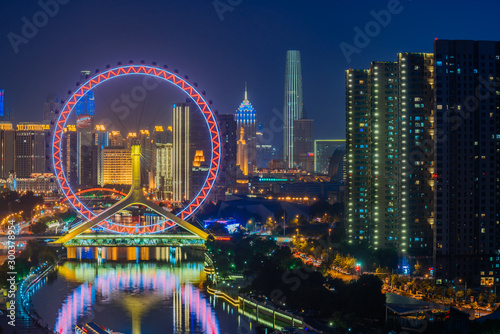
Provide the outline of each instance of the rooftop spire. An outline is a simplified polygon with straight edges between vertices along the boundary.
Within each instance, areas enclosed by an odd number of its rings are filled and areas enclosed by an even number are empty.
[[[244,100],[247,101],[248,101],[247,94],[247,82],[245,82],[245,95]]]

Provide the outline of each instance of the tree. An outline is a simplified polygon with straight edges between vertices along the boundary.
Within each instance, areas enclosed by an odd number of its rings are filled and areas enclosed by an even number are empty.
[[[451,287],[449,287],[446,292],[447,297],[452,298],[455,296],[455,290]]]
[[[422,271],[422,267],[418,260],[414,267],[414,272],[412,273],[416,276],[421,276],[422,274],[421,269]]]
[[[496,302],[497,297],[496,294],[493,293],[489,295],[488,298],[488,303],[492,304]]]
[[[29,229],[30,232],[34,234],[42,234],[46,232],[48,227],[47,227],[46,223],[42,220],[37,221],[37,222],[30,224]]]

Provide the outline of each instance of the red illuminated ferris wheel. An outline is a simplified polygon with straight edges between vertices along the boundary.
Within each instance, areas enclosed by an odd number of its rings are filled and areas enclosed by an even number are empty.
[[[153,77],[170,83],[185,93],[198,108],[202,115],[208,129],[211,151],[210,164],[206,179],[195,197],[175,215],[183,220],[187,219],[197,211],[208,197],[214,186],[218,175],[221,153],[220,138],[218,126],[215,115],[205,97],[195,86],[179,75],[157,65],[132,64],[120,65],[95,74],[77,88],[64,103],[55,127],[52,143],[52,158],[54,170],[57,177],[59,186],[63,194],[71,205],[84,217],[89,220],[97,215],[82,202],[70,185],[62,161],[64,128],[76,104],[89,92],[104,82],[117,78],[134,75]],[[158,233],[171,227],[173,223],[164,221],[155,225],[134,232],[141,234]],[[130,233],[133,228],[129,231],[118,224],[106,221],[101,226],[110,231],[120,233]]]

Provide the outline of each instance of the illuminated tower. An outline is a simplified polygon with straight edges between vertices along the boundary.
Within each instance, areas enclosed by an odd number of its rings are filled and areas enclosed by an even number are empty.
[[[245,159],[247,166],[239,165],[244,175],[252,174],[253,170],[253,166],[256,165],[257,156],[256,145],[256,113],[254,109],[248,99],[247,89],[245,84],[245,96],[243,101],[238,109],[237,109],[236,113],[237,129],[244,129],[244,140],[246,147],[246,157]]]
[[[190,187],[190,107],[190,103],[173,104],[173,150],[172,159],[173,183],[173,201],[180,202],[189,199]]]
[[[248,158],[247,145],[245,139],[245,132],[244,127],[240,127],[240,138],[237,142],[237,166],[240,166],[241,170],[244,175],[248,175]]]
[[[171,143],[165,144],[159,143],[155,144],[156,154],[156,186],[158,190],[158,194],[160,199],[167,200],[172,200],[172,161],[173,163],[172,154],[173,148]]]
[[[287,53],[285,81],[284,104],[283,118],[284,120],[284,143],[283,141],[284,161],[288,168],[293,168],[294,164],[294,121],[303,117],[303,100],[302,85],[301,64],[300,51],[290,50]]]

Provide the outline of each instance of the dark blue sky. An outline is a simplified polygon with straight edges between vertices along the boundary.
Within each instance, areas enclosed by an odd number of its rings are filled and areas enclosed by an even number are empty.
[[[397,52],[431,52],[434,38],[457,39],[500,40],[500,28],[498,21],[500,2],[491,0],[467,1],[453,1],[401,0],[397,14],[391,15],[391,22],[380,30],[360,52],[352,55],[352,60],[349,64],[339,48],[341,42],[354,45],[355,26],[364,30],[366,24],[374,19],[369,12],[385,9],[395,1],[350,1],[220,0],[220,3],[233,3],[232,11],[225,11],[221,20],[211,0],[115,1],[79,0],[61,1],[69,3],[59,6],[59,12],[40,28],[35,36],[26,39],[27,43],[19,45],[17,55],[8,38],[9,32],[22,36],[23,16],[33,23],[33,16],[42,9],[37,1],[2,1],[0,40],[0,87],[5,89],[7,106],[14,109],[15,121],[41,121],[44,100],[47,93],[54,92],[65,98],[68,90],[74,88],[80,70],[101,68],[119,61],[138,60],[155,61],[185,73],[204,90],[220,113],[234,112],[243,98],[244,81],[248,82],[249,98],[256,109],[259,121],[269,122],[273,117],[273,107],[282,112],[286,49],[296,49],[302,52],[302,63],[304,102],[308,115],[316,120],[315,126],[316,138],[343,138],[345,133],[344,70],[350,68],[366,68],[372,60],[394,60]],[[282,134],[275,130],[276,144],[281,145]]]

